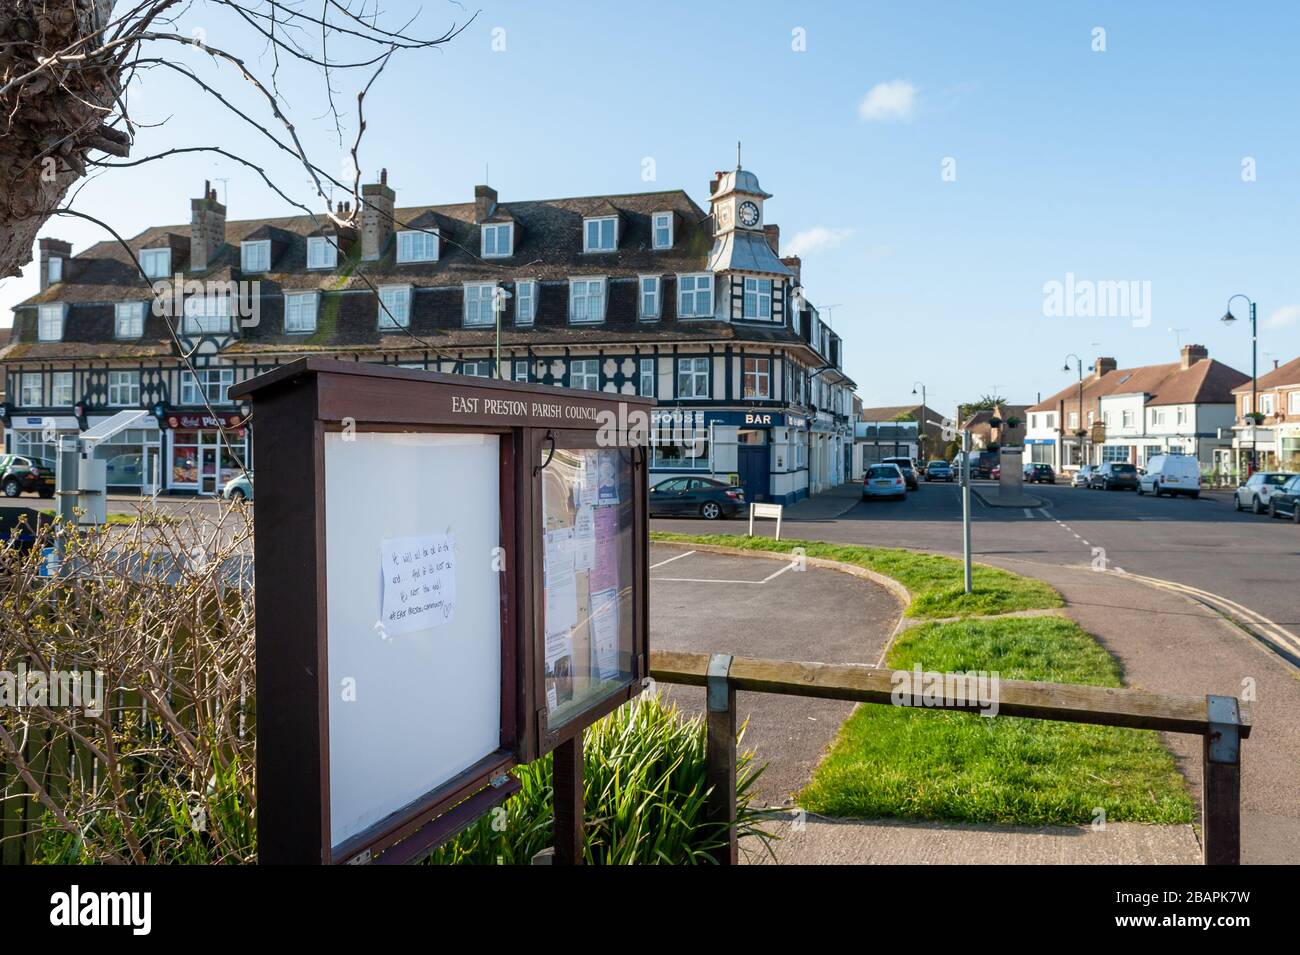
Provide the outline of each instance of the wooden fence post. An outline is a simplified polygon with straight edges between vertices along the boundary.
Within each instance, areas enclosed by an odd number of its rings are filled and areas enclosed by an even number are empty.
[[[730,682],[729,673],[733,658],[731,654],[714,654],[709,662],[707,677],[707,778],[711,788],[706,807],[707,821],[726,825],[727,841],[714,852],[714,860],[721,865],[735,865],[739,861],[736,828],[736,718],[735,691]]]
[[[554,865],[581,865],[584,858],[584,769],[582,732],[578,732],[570,739],[558,745],[553,752],[554,834]]]
[[[1241,722],[1237,698],[1211,695],[1206,697],[1209,728],[1203,738],[1203,829],[1204,861],[1206,865],[1236,865],[1240,863],[1240,756]]]

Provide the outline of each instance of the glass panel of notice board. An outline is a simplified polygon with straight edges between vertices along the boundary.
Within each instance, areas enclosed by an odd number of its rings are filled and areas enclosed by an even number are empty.
[[[634,508],[632,467],[627,449],[556,448],[552,456],[549,447],[543,451],[542,489],[545,641],[544,682],[548,725],[554,730],[632,679],[634,643]]]

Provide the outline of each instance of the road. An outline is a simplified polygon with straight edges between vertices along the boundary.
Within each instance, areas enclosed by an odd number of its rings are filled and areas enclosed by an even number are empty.
[[[1009,558],[1068,566],[1090,566],[1103,559],[1109,569],[1175,582],[1223,597],[1261,614],[1300,640],[1300,528],[1286,521],[1235,511],[1229,494],[1210,492],[1199,498],[1161,498],[1129,492],[1077,489],[1062,484],[1027,486],[1027,492],[1043,500],[1043,508],[995,508],[973,498],[972,548],[975,558]],[[849,508],[832,521],[800,522],[792,514],[787,517],[787,536],[961,553],[961,490],[953,484],[923,484],[904,501],[844,501]],[[652,528],[701,534],[706,524],[703,520],[655,519]],[[708,527],[709,531],[745,533],[739,520]]]

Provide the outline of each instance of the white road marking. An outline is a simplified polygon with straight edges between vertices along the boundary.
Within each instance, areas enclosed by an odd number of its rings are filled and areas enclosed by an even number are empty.
[[[783,566],[778,570],[764,578],[764,579],[758,583],[767,583],[784,573],[785,573],[793,569],[797,565],[793,560]]]
[[[1026,518],[1031,518],[1031,519],[1035,516],[1032,512],[1030,508],[1023,508],[1023,511]]]
[[[653,570],[672,562],[696,553],[698,553],[692,550],[681,553],[675,556],[651,565],[649,569]]]

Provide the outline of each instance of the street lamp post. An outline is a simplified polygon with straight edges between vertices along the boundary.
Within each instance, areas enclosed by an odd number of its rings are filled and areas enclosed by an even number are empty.
[[[503,377],[501,373],[501,358],[500,353],[502,320],[506,302],[512,296],[508,290],[499,287],[494,290],[493,301],[495,317],[494,375],[499,380]]]
[[[927,425],[925,418],[928,411],[926,392],[926,387],[924,383],[919,381],[914,383],[912,391],[913,396],[917,394],[917,387],[921,388],[922,405],[920,418],[921,422],[918,434],[918,455],[924,460],[926,456],[925,447],[925,442],[926,434],[924,430]]]
[[[1070,369],[1071,358],[1076,362],[1078,371],[1079,389],[1078,406],[1078,432],[1076,436],[1079,442],[1080,466],[1088,463],[1086,458],[1084,436],[1084,388],[1082,359],[1072,353],[1066,357],[1063,369],[1067,373]]]
[[[1226,326],[1235,323],[1236,319],[1231,310],[1232,302],[1239,297],[1248,301],[1252,341],[1252,384],[1250,410],[1251,430],[1251,443],[1248,475],[1254,473],[1257,467],[1257,434],[1258,420],[1256,416],[1258,412],[1257,403],[1257,338],[1256,303],[1243,293],[1236,293],[1228,299],[1227,308],[1221,320]]]
[[[971,472],[970,468],[971,436],[969,428],[961,428],[962,465],[961,474],[964,582],[964,592],[969,595],[973,591],[971,556],[971,522],[972,518],[971,501]],[[921,423],[932,425],[945,430],[949,427],[945,423],[926,420],[923,414]]]

